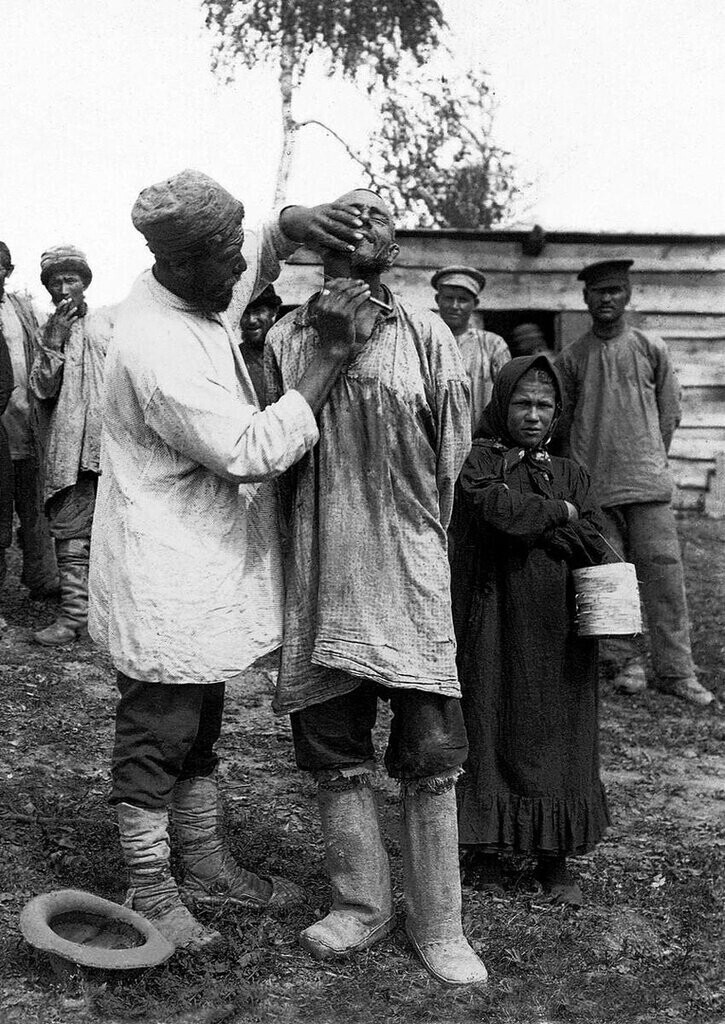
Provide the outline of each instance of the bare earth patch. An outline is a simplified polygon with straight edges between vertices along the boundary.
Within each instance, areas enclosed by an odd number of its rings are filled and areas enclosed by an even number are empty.
[[[725,721],[721,704],[701,711],[650,691],[634,699],[615,695],[606,680],[602,687],[602,757],[613,822],[609,835],[593,854],[576,861],[587,903],[579,913],[550,905],[533,880],[529,863],[510,860],[507,892],[499,899],[464,888],[464,927],[490,967],[491,983],[481,991],[443,990],[422,972],[400,928],[390,941],[353,960],[331,965],[316,964],[297,945],[297,932],[315,916],[324,914],[329,897],[312,784],[294,768],[289,725],[268,709],[274,674],[273,658],[251,670],[229,690],[222,754],[228,840],[240,860],[260,870],[283,874],[303,884],[311,897],[308,908],[274,915],[222,911],[214,921],[227,940],[226,950],[195,958],[180,953],[162,968],[129,979],[83,975],[59,978],[25,946],[16,925],[20,909],[34,894],[60,887],[80,887],[122,902],[126,885],[113,816],[106,802],[115,695],[113,669],[87,640],[55,652],[33,646],[29,633],[52,619],[52,609],[32,602],[11,578],[0,600],[6,627],[0,634],[0,679],[4,709],[0,724],[0,1020],[5,1024],[68,1024],[87,1021],[210,1024],[214,1022],[490,1022],[494,1024],[536,1024],[574,1022],[663,1024],[725,1021],[723,918],[725,842]],[[688,573],[696,657],[705,683],[725,699],[725,524],[688,516],[679,523]],[[380,802],[399,892],[398,804],[396,786],[380,775]]]

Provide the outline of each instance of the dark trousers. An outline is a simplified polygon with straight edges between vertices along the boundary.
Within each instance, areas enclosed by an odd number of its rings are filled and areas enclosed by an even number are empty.
[[[120,698],[116,711],[115,739],[112,760],[112,777],[111,804],[124,803],[155,810],[167,808],[170,804],[175,783],[180,780],[211,775],[219,760],[213,749],[220,734],[224,702],[225,683],[179,685],[137,681],[118,672],[117,679]]]
[[[39,466],[36,457],[12,460],[11,467],[10,518],[14,510],[18,517],[20,525],[18,540],[23,556],[22,582],[31,590],[50,588],[57,584],[57,569],[53,545],[46,517],[43,512],[39,481]],[[0,545],[3,549],[10,546],[13,536],[4,534]],[[4,550],[0,555],[4,564]]]
[[[406,781],[438,776],[460,767],[467,758],[468,747],[460,700],[424,691],[389,688],[370,683],[363,683],[352,692],[306,708],[290,715],[297,766],[303,770],[318,772],[361,767],[374,761],[375,753],[372,737],[377,715],[378,699],[389,700],[392,712],[390,734],[385,756],[385,766],[390,776]]]
[[[62,490],[49,499],[46,505],[46,511],[49,521],[51,534],[58,541],[82,539],[90,540],[97,490],[98,474],[88,471],[81,471],[75,484]]]

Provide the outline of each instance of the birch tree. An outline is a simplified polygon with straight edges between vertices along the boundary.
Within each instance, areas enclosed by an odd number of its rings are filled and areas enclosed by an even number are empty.
[[[389,87],[397,75],[401,60],[405,56],[416,65],[422,64],[439,43],[445,23],[441,7],[435,0],[202,0],[207,25],[214,33],[214,51],[217,70],[231,78],[239,64],[251,68],[263,63],[276,68],[280,88],[282,140],[275,190],[275,205],[284,202],[299,127],[293,115],[293,96],[304,77],[308,62],[313,55],[321,55],[329,75],[338,74],[372,92],[376,86]]]

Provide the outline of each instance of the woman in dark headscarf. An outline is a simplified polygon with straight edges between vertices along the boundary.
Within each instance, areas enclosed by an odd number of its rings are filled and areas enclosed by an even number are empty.
[[[545,355],[514,358],[500,372],[469,457],[461,474],[452,538],[452,583],[460,674],[470,753],[459,789],[459,836],[472,877],[485,889],[501,886],[498,853],[528,854],[537,857],[536,877],[556,901],[581,906],[582,892],[568,870],[566,857],[589,851],[602,836],[609,822],[605,796],[599,775],[597,641],[577,637],[574,624],[574,596],[569,569],[602,562],[605,552],[587,473],[571,461],[550,456],[546,449],[560,409],[560,387],[555,370]]]

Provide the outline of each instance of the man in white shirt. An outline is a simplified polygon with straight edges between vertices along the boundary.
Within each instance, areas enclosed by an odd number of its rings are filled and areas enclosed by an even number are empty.
[[[370,293],[367,284],[350,280],[333,281],[319,317],[325,344],[296,389],[261,411],[239,347],[236,329],[242,308],[279,274],[279,263],[303,242],[350,251],[360,238],[354,206],[288,207],[256,237],[243,235],[243,205],[207,175],[186,171],[141,192],[131,214],[156,259],[152,269],[143,273],[118,309],[115,333],[107,356],[101,475],[93,529],[89,629],[93,639],[108,650],[118,671],[119,701],[113,757],[111,803],[116,806],[122,847],[130,874],[130,904],[145,915],[177,946],[199,948],[219,939],[219,934],[201,925],[185,907],[169,868],[169,814],[172,810],[185,875],[184,895],[192,904],[266,907],[299,901],[301,890],[281,878],[262,878],[236,864],[218,837],[214,746],[221,727],[225,684],[281,642],[283,596],[274,479],[314,446],[319,436],[315,417],[355,346],[354,313]]]

